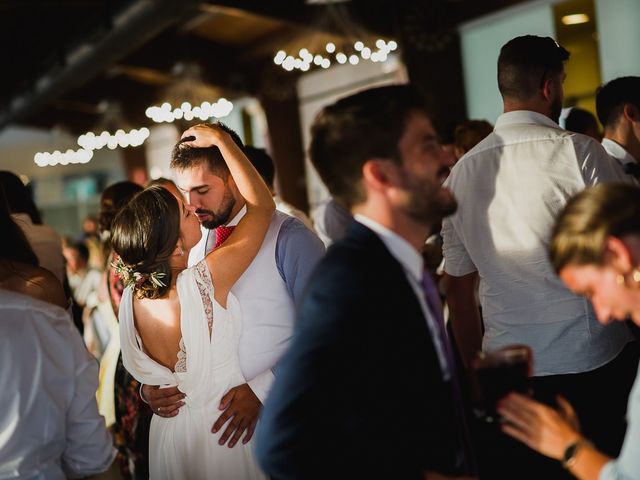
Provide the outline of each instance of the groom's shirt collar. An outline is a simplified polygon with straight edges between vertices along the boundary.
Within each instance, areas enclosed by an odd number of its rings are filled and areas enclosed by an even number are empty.
[[[246,214],[247,210],[246,203],[241,209],[225,226],[230,227],[237,226],[240,221],[244,216]]]

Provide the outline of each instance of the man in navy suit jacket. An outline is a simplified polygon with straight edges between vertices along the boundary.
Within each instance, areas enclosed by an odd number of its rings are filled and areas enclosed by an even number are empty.
[[[321,111],[312,128],[311,160],[333,196],[349,208],[355,217],[344,239],[334,244],[315,270],[301,304],[292,345],[279,364],[274,386],[266,403],[258,429],[257,456],[266,473],[278,480],[302,479],[371,478],[406,479],[458,476],[469,473],[469,459],[455,371],[446,335],[442,331],[440,306],[433,306],[424,293],[421,249],[432,228],[445,216],[456,210],[456,200],[441,184],[448,175],[448,157],[442,149],[422,101],[413,88],[406,84],[367,90],[341,100]]]

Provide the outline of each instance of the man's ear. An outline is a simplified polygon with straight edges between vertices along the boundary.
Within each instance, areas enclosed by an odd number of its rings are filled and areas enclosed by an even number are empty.
[[[605,246],[605,260],[615,269],[622,274],[630,272],[634,267],[630,251],[624,241],[616,237],[611,236],[606,239]]]
[[[546,77],[542,85],[542,96],[547,102],[552,101],[555,93],[554,79],[551,77]]]
[[[372,159],[365,162],[362,168],[363,178],[364,185],[367,185],[376,190],[381,190],[389,187],[394,184],[394,173],[391,168],[391,162],[378,159]]]
[[[626,119],[631,122],[636,123],[640,121],[640,111],[637,106],[629,103],[625,103],[623,107],[623,114]]]

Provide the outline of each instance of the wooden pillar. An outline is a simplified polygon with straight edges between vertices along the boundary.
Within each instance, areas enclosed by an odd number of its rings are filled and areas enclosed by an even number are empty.
[[[453,23],[455,16],[444,7],[428,2],[410,4],[399,16],[396,32],[402,48],[402,59],[406,66],[410,81],[423,93],[429,105],[434,125],[442,137],[443,142],[450,143],[449,137],[455,125],[467,117],[460,40],[459,35]]]
[[[308,202],[304,162],[304,153],[301,135],[301,127],[299,113],[299,103],[294,89],[288,88],[290,94],[278,96],[262,94],[260,100],[267,120],[271,152],[270,152],[275,164],[278,187],[278,192],[283,199],[306,213],[309,207]]]

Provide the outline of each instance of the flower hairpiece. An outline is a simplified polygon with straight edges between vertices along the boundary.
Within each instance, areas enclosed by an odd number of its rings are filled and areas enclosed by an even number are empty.
[[[110,263],[114,270],[115,274],[121,278],[125,286],[126,287],[141,288],[145,283],[149,283],[152,289],[156,290],[162,287],[166,287],[166,284],[160,280],[166,276],[166,274],[162,272],[158,272],[142,273],[137,271],[132,267],[125,263],[119,255],[114,263]]]

